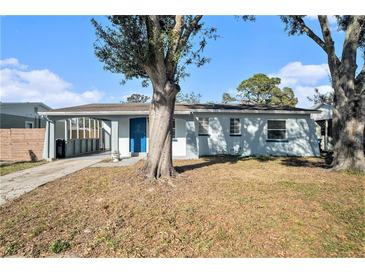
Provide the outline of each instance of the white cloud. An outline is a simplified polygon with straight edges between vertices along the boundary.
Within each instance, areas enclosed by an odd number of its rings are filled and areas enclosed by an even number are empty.
[[[303,107],[309,107],[313,104],[306,97],[312,97],[316,88],[318,89],[320,93],[325,93],[333,90],[331,86],[330,87],[329,78],[330,72],[327,64],[311,65],[305,65],[300,62],[291,62],[280,69],[278,73],[269,74],[272,78],[273,76],[281,78],[281,87],[289,86],[293,89],[298,99],[298,106]]]
[[[292,62],[281,68],[277,74],[272,74],[272,76],[278,77],[282,79],[281,86],[301,85],[313,85],[317,84],[326,77],[330,75],[328,64],[312,65],[305,65],[300,62]]]
[[[101,91],[94,89],[81,92],[75,92],[71,84],[63,80],[61,77],[47,69],[35,70],[27,70],[27,66],[20,64],[18,60],[14,58],[11,58],[0,61],[1,66],[0,73],[0,100],[6,102],[21,102],[40,101],[52,107],[60,107],[99,102],[102,98],[103,94]]]
[[[26,70],[27,66],[23,64],[22,64],[17,60],[19,59],[13,58],[8,58],[6,59],[0,60],[0,67],[12,67],[24,70],[25,68]]]
[[[309,97],[313,97],[313,96],[315,93],[315,89],[318,89],[319,93],[324,94],[328,93],[333,91],[332,86],[328,85],[320,85],[318,86],[297,86],[293,89],[298,99],[300,105],[304,107],[308,107],[313,105],[313,102],[311,102],[306,98]]]

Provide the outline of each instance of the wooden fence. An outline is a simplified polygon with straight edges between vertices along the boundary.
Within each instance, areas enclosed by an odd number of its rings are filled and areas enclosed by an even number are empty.
[[[0,160],[5,161],[35,161],[43,159],[43,149],[45,132],[45,128],[35,128],[31,129],[19,128],[14,128],[10,129],[0,129]]]

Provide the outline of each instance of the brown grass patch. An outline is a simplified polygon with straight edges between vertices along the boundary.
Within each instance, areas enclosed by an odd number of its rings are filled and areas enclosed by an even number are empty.
[[[168,184],[156,182],[146,182],[138,172],[141,162],[131,167],[105,168],[88,168],[38,188],[16,200],[9,202],[0,208],[0,255],[8,256],[42,257],[46,256],[109,257],[364,257],[364,177],[350,174],[331,172],[323,168],[321,159],[276,158],[242,159],[223,157],[186,161],[179,161],[175,163],[180,174]]]

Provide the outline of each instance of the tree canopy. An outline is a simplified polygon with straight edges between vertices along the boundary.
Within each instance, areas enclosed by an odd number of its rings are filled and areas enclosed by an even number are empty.
[[[333,92],[320,93],[318,89],[319,88],[315,88],[315,94],[311,97],[308,96],[307,99],[315,104],[323,103],[331,105],[333,104]]]
[[[150,98],[149,96],[137,93],[133,93],[127,97],[125,102],[123,100],[122,103],[146,103],[150,100]]]
[[[189,93],[183,93],[179,92],[176,98],[176,102],[179,103],[196,104],[200,103],[201,101],[201,97],[202,97],[200,93],[191,92]]]
[[[224,104],[228,104],[233,102],[237,102],[237,98],[229,93],[230,92],[224,92],[222,95],[222,103]]]
[[[94,45],[96,55],[100,61],[104,63],[104,69],[108,70],[114,73],[119,73],[124,75],[124,82],[134,78],[141,79],[144,86],[148,85],[148,81],[158,72],[159,67],[164,66],[167,78],[174,83],[178,83],[180,79],[189,75],[186,69],[188,65],[193,64],[201,66],[207,62],[209,62],[209,58],[202,55],[208,39],[214,39],[218,38],[215,27],[205,28],[201,20],[202,16],[108,16],[109,25],[103,26],[94,19],[91,20],[96,30],[97,39]],[[194,44],[191,39],[195,39]]]
[[[248,79],[241,82],[237,88],[237,94],[241,102],[241,103],[245,103],[261,105],[288,106],[293,106],[293,107],[297,104],[298,100],[295,96],[293,90],[288,87],[280,88],[281,79],[277,77],[269,77],[264,74],[260,73],[254,75]]]

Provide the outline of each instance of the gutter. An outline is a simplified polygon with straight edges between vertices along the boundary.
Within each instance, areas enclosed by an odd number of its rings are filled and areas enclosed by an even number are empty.
[[[320,110],[305,110],[307,111],[301,110],[296,111],[282,110],[228,110],[206,109],[193,109],[195,110],[181,111],[175,111],[174,114],[183,115],[188,115],[194,113],[229,113],[260,114],[300,114],[302,115],[316,113],[320,113]],[[70,116],[74,117],[81,116],[97,116],[112,115],[110,116],[119,115],[148,115],[150,111],[74,111],[68,112],[70,111],[53,111],[49,112],[48,111],[44,112],[39,112],[40,115],[47,116]]]
[[[47,116],[74,116],[72,117],[81,116],[100,116],[108,115],[106,116],[125,115],[148,115],[150,111],[75,111],[71,112],[57,111],[54,111],[50,112],[39,112],[40,115]],[[175,114],[183,114],[187,115],[191,113],[190,111],[175,111]]]

